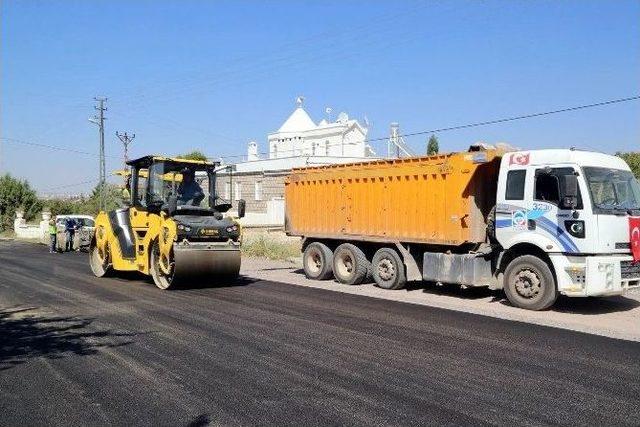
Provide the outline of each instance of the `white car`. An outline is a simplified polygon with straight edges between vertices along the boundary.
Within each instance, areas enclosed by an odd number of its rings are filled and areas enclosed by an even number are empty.
[[[81,249],[89,246],[95,227],[94,216],[86,215],[69,214],[71,215],[57,215],[55,221],[58,232],[57,245],[58,250],[64,250],[66,245],[65,229],[66,227],[66,220],[70,218],[76,221],[78,227],[76,230],[74,238],[74,249]]]

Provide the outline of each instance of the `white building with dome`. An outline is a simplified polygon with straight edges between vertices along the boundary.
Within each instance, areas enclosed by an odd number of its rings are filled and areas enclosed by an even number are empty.
[[[296,100],[296,108],[278,129],[267,136],[268,154],[259,152],[259,144],[254,141],[249,142],[246,161],[235,164],[235,170],[232,180],[233,184],[225,183],[226,179],[220,179],[218,191],[226,198],[245,199],[247,203],[247,214],[243,221],[245,225],[264,226],[284,226],[284,178],[292,168],[310,166],[368,161],[378,159],[366,140],[368,129],[356,120],[350,119],[346,113],[340,113],[335,121],[321,120],[316,124],[305,110],[303,104],[304,98],[300,97]]]
[[[365,142],[368,130],[356,120],[350,119],[346,113],[340,113],[335,122],[328,122],[325,118],[316,124],[307,113],[303,107],[303,99],[298,97],[296,109],[277,131],[268,135],[269,153],[270,159],[298,156],[310,156],[362,158],[371,157],[375,155],[369,146]]]

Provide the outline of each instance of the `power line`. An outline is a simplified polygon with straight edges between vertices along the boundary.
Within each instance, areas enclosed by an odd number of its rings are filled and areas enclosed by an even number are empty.
[[[599,107],[626,102],[634,101],[640,99],[640,95],[629,97],[570,107],[560,109],[522,115],[471,123],[433,129],[408,133],[398,134],[397,137],[409,137],[450,131],[477,127],[489,125],[550,115]],[[384,137],[370,138],[363,141],[365,143],[384,141],[388,140],[389,136]],[[220,158],[227,159],[244,157],[246,155],[234,155],[230,156],[220,156]],[[279,150],[278,153],[289,152],[295,153],[297,149]],[[326,144],[326,146],[331,146],[342,145],[342,143]],[[271,154],[268,152],[261,152],[260,155],[266,155]],[[355,143],[347,143],[346,145]]]
[[[128,135],[126,131],[122,134],[117,131],[116,130],[116,135],[120,140],[123,144],[124,150],[124,161],[125,167],[128,160],[128,148],[129,146],[135,138],[135,133],[131,135]]]
[[[74,183],[70,184],[63,185],[45,188],[37,191],[43,192],[44,191],[48,191],[66,188],[78,186],[90,183],[97,182],[98,180],[96,178],[88,180]]]
[[[100,210],[102,210],[106,207],[104,186],[106,179],[105,153],[104,146],[104,119],[105,121],[104,113],[107,109],[104,105],[107,99],[106,98],[94,97],[97,104],[94,108],[98,111],[98,115],[89,119],[90,122],[98,125],[99,129],[99,179]]]
[[[630,97],[611,100],[554,110],[511,117],[467,124],[429,130],[415,132],[403,134],[399,136],[409,137],[433,133],[439,133],[447,131],[457,130],[482,126],[519,120],[544,116],[561,113],[591,108],[632,101],[640,99],[640,95]],[[372,142],[386,140],[388,137],[378,138],[365,140],[365,142]]]
[[[576,106],[559,109],[504,118],[472,123],[434,129],[401,134],[398,136],[408,137],[457,130],[526,119],[579,110],[604,106],[637,100],[640,99],[640,95],[629,97]],[[33,142],[14,138],[0,137],[4,141],[12,143],[43,148],[59,151],[65,151],[83,155],[87,155],[99,157],[98,154],[75,149]],[[218,156],[215,158],[232,159],[246,157],[246,154],[234,155]],[[389,136],[375,138],[365,139],[364,142],[386,141]],[[270,152],[260,152],[259,155],[268,155]],[[282,150],[278,152],[294,152],[294,150]],[[110,156],[106,155],[105,157],[114,158],[121,158],[117,156]],[[329,144],[329,146],[342,145],[338,143],[336,144]],[[350,144],[354,143],[346,143],[345,145]]]
[[[33,142],[20,139],[10,138],[4,137],[0,137],[4,141],[17,144],[37,147],[49,149],[57,151],[61,151],[84,155],[99,157],[99,154],[84,151],[65,147],[61,147],[52,145]],[[119,158],[116,156],[104,156],[106,157],[115,158]]]

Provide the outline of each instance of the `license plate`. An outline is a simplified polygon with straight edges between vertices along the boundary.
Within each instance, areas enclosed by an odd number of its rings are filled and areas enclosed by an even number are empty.
[[[201,235],[206,235],[210,236],[211,235],[216,235],[220,232],[216,229],[201,229],[200,232]]]

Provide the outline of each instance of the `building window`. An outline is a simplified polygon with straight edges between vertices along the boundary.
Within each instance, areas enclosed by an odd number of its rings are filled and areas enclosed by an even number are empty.
[[[236,182],[234,187],[234,200],[238,201],[239,200],[240,200],[242,196],[241,193],[241,184],[240,182]]]
[[[254,187],[254,196],[256,201],[261,201],[263,196],[262,195],[262,182],[260,181],[256,181]]]
[[[278,157],[278,145],[276,144],[274,144],[273,149],[273,157],[276,158]]]
[[[226,200],[230,200],[231,196],[230,194],[231,190],[231,186],[229,182],[227,182],[226,184],[225,182],[224,193],[224,197]]]
[[[325,156],[328,156],[329,154],[329,142],[327,139],[325,142]]]

